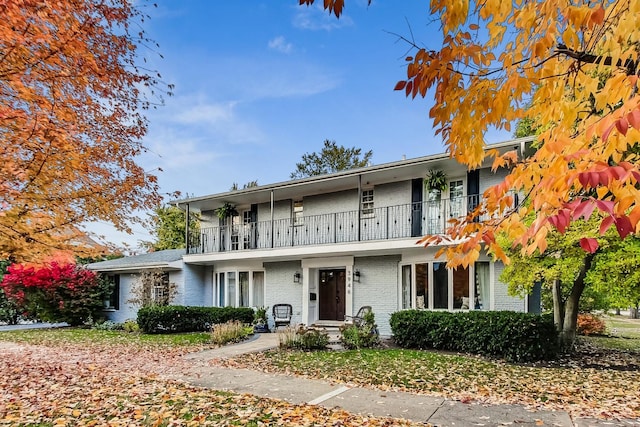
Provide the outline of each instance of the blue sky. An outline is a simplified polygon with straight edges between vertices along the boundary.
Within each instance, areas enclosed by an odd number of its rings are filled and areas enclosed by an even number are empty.
[[[390,32],[415,38],[417,44],[431,48],[439,48],[439,23],[430,20],[427,0],[373,1],[369,7],[366,0],[347,0],[344,15],[338,20],[321,9],[322,0],[312,7],[299,6],[297,0],[259,1],[159,0],[157,8],[148,9],[152,19],[145,21],[145,29],[150,37],[159,43],[164,60],[148,51],[141,51],[150,65],[161,73],[164,80],[175,85],[175,95],[165,99],[165,105],[149,113],[149,132],[143,141],[150,151],[139,159],[146,170],[157,171],[161,191],[165,193],[176,191],[197,196],[227,191],[234,182],[241,184],[254,180],[263,185],[287,180],[304,153],[318,151],[326,138],[341,145],[373,151],[373,163],[378,164],[445,151],[441,139],[435,136],[428,114],[432,98],[410,100],[392,89],[406,74],[404,60],[409,47]],[[134,225],[135,234],[128,236],[116,233],[104,224],[93,224],[90,229],[116,245],[124,242],[134,248],[139,240],[151,240],[149,232],[139,225]],[[509,133],[497,132],[487,136],[487,142],[497,142],[510,138]]]

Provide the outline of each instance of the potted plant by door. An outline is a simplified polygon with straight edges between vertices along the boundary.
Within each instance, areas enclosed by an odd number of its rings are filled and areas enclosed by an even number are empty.
[[[260,307],[255,310],[254,316],[254,323],[253,327],[254,333],[266,333],[270,332],[268,325],[267,318],[267,311],[268,307]]]

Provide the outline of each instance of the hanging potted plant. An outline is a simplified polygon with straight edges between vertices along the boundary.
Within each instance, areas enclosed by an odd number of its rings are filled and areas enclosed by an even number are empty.
[[[229,217],[238,215],[238,213],[235,207],[229,203],[227,201],[224,205],[219,208],[218,208],[214,211],[220,220],[224,220]]]
[[[428,171],[425,183],[428,191],[438,191],[442,193],[447,189],[448,185],[448,179],[444,171],[440,170],[430,170]]]

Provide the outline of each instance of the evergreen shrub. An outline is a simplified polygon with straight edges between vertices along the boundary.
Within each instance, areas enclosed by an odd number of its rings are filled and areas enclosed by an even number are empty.
[[[501,358],[513,362],[526,362],[553,359],[558,353],[558,336],[551,316],[507,311],[475,311],[454,313],[437,311],[413,310],[404,310],[391,314],[390,324],[395,342],[401,347],[420,349],[434,349],[469,353]]]
[[[199,332],[210,331],[213,325],[225,323],[231,321],[238,321],[244,324],[250,324],[253,320],[254,316],[254,312],[252,308],[244,307],[208,307],[186,306],[150,306],[139,309],[137,317],[137,324],[144,333],[166,333]]]

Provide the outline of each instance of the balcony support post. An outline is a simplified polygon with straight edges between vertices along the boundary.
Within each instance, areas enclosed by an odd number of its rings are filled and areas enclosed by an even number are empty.
[[[185,213],[185,253],[188,255],[190,252],[190,229],[189,225],[190,219],[190,207],[188,203],[186,204]]]
[[[358,202],[357,225],[357,241],[361,241],[362,213],[361,211],[362,207],[362,182],[361,175],[358,175]]]
[[[271,243],[271,248],[275,247],[274,246],[274,194],[273,190],[271,190],[270,195],[270,213]]]

